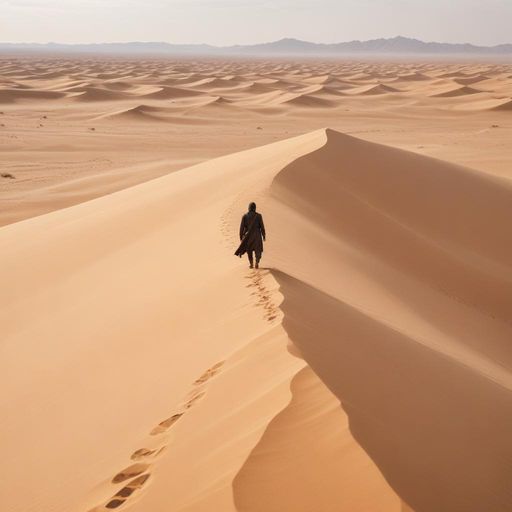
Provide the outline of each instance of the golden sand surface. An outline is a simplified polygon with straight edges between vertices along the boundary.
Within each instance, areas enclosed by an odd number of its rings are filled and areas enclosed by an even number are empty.
[[[512,65],[483,62],[309,61],[192,59],[184,60],[35,56],[0,59],[0,168],[0,241],[0,450],[0,511],[100,512],[115,509],[137,512],[509,512],[512,508]],[[240,217],[255,200],[268,228],[261,269],[249,270],[247,260],[235,258]]]

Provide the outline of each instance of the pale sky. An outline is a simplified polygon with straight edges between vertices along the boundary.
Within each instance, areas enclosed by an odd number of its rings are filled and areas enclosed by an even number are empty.
[[[493,45],[512,42],[512,0],[79,0],[0,0],[0,42],[34,42],[85,43],[147,41],[163,41],[171,43],[205,43],[215,45],[250,44],[273,41],[289,37],[315,42],[328,43],[393,37],[399,35],[429,41],[456,43],[468,42],[478,45]]]

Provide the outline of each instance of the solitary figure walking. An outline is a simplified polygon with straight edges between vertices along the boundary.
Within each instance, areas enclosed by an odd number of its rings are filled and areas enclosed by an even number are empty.
[[[252,201],[249,205],[248,210],[242,217],[240,228],[240,237],[241,243],[234,255],[241,257],[247,252],[250,264],[250,268],[259,268],[259,264],[263,250],[263,241],[266,241],[266,235],[262,215],[256,212],[256,204]],[[255,266],[254,264],[253,253],[255,254],[256,259]]]

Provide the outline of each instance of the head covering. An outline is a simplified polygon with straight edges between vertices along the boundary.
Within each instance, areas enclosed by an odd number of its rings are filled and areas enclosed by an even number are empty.
[[[253,202],[249,203],[249,205],[248,210],[251,211],[256,211],[256,203]]]

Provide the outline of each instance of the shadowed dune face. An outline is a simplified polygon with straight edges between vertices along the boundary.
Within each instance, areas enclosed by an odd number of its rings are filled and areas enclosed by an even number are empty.
[[[348,416],[351,432],[398,495],[415,512],[466,510],[506,511],[511,507],[512,415],[512,361],[510,347],[512,315],[512,247],[503,229],[503,219],[512,217],[512,189],[509,182],[447,163],[384,146],[380,146],[327,130],[324,145],[289,164],[273,179],[267,208],[273,221],[277,247],[272,257],[272,274],[281,286],[283,325],[296,350],[340,401]],[[240,475],[252,472],[271,445],[265,437]],[[274,477],[286,483],[285,472]]]
[[[336,396],[330,393],[310,368],[306,367],[297,374],[291,382],[292,399],[286,408],[275,417],[233,481],[234,502],[238,511],[277,512],[288,510],[308,512],[319,510],[326,512],[344,510],[359,512],[377,509],[383,511],[400,509],[400,500],[391,490],[380,473],[366,453],[352,440],[348,428],[348,421]],[[364,486],[359,485],[361,481],[365,482]]]
[[[240,510],[314,510],[313,495],[322,510],[395,510],[392,496],[379,482],[374,463],[402,502],[402,511],[505,511],[511,507],[512,416],[511,337],[512,251],[502,220],[511,216],[512,194],[510,182],[430,158],[359,140],[328,129],[318,147],[293,161],[274,176],[265,210],[268,224],[272,223],[275,245],[270,264],[283,299],[279,305],[293,354],[304,359],[310,367],[297,375],[291,383],[292,401],[271,423],[233,482],[235,501]],[[344,415],[323,405],[336,403],[324,393],[320,380],[338,398],[347,416],[351,434],[373,463],[366,465],[342,427]],[[340,460],[350,461],[351,473],[369,484],[363,498],[346,488],[351,476],[344,473],[346,466],[336,466]],[[325,484],[340,493],[330,502],[322,503]],[[327,474],[332,480],[315,477]],[[339,430],[325,427],[335,423]]]
[[[504,100],[494,107],[493,106],[493,110],[498,111],[512,111],[512,100]]]
[[[57,99],[65,97],[66,94],[55,91],[33,90],[20,87],[15,89],[0,89],[0,104],[5,104],[16,103],[24,101],[34,102],[36,101]]]
[[[326,144],[319,149],[295,161],[277,175],[273,185],[276,197],[298,209],[301,214],[338,238],[352,244],[359,250],[376,255],[388,265],[437,289],[447,288],[464,302],[494,318],[510,323],[512,319],[512,302],[505,300],[512,295],[512,242],[503,226],[503,219],[512,217],[512,187],[509,181],[488,176],[416,154],[363,141],[328,130]],[[479,274],[479,287],[469,284]]]
[[[435,94],[434,97],[442,98],[446,98],[462,96],[477,94],[483,92],[467,86],[463,86],[461,87],[455,88],[446,92]]]
[[[411,338],[347,304],[288,275],[273,270],[285,300],[280,306],[284,315],[283,325],[290,337],[312,369],[340,401],[349,419],[351,433],[376,464],[395,491],[416,512],[465,510],[470,511],[492,510],[505,512],[510,509],[512,440],[509,433],[512,428],[511,389],[486,378],[473,370],[421,345]]]

